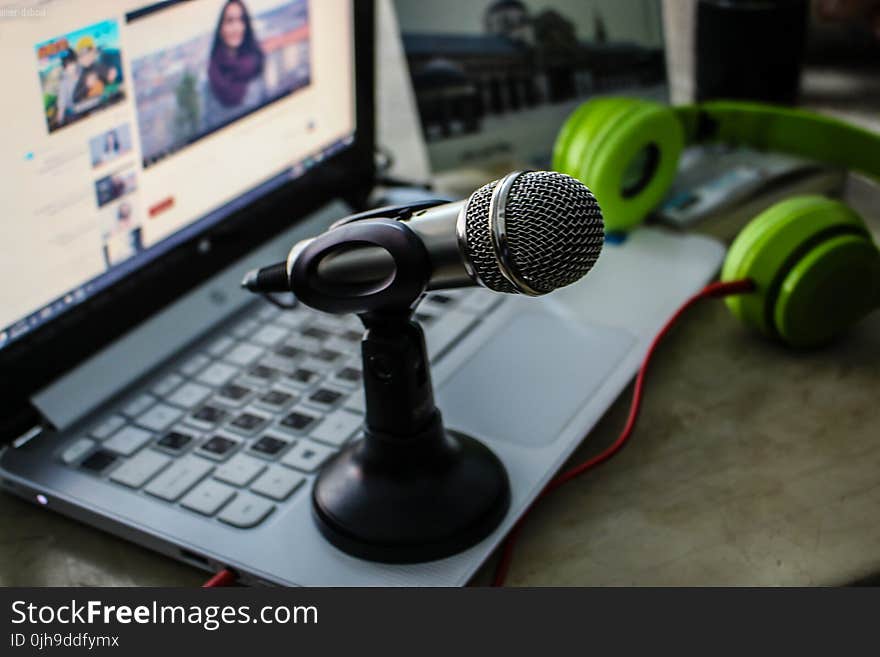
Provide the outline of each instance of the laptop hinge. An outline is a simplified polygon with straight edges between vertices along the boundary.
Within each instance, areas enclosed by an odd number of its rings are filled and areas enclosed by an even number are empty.
[[[290,248],[295,242],[324,230],[332,222],[348,213],[345,205],[337,201],[328,205],[213,277],[207,282],[184,296],[33,396],[31,401],[48,423],[59,430],[67,429],[122,391],[216,325],[254,301],[254,297],[240,289],[240,282],[245,272],[254,267],[285,259]]]

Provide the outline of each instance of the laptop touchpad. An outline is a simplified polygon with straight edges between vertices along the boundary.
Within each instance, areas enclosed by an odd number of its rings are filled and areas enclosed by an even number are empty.
[[[592,326],[581,326],[550,314],[538,312],[520,315],[481,346],[470,360],[446,380],[438,392],[439,405],[448,426],[485,439],[509,441],[524,446],[546,445],[556,440],[565,426],[634,345],[634,338],[624,330]]]

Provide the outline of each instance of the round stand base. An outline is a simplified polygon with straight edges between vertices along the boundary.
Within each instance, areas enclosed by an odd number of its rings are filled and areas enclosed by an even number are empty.
[[[415,563],[451,556],[477,543],[491,533],[503,519],[509,507],[510,491],[506,471],[496,456],[483,444],[467,436],[446,431],[426,449],[423,441],[416,440],[410,445],[382,446],[379,441],[368,438],[351,445],[325,466],[314,484],[312,499],[314,513],[319,529],[328,541],[346,553],[368,560],[390,563]]]

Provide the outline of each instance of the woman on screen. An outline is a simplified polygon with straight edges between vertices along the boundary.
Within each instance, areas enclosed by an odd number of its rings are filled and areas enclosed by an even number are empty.
[[[102,163],[110,162],[117,158],[120,154],[120,142],[115,130],[109,130],[105,136],[103,150],[101,154],[100,161]]]
[[[265,57],[255,35],[249,13],[242,0],[227,0],[222,9],[215,33],[209,58],[204,108],[204,122],[206,128],[222,125],[265,101],[266,91],[263,75]]]

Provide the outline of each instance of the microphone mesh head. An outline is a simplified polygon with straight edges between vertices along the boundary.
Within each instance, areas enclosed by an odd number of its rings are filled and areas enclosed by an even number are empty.
[[[521,278],[535,291],[544,294],[577,281],[592,268],[600,254],[604,240],[604,226],[600,209],[595,197],[585,185],[568,175],[545,171],[524,172],[515,179],[508,194],[505,215],[509,259]],[[493,193],[500,181],[493,181],[474,192],[468,201],[465,213],[465,229],[467,254],[477,276],[486,287],[499,292],[518,293],[517,288],[504,276],[493,244],[490,205]]]

